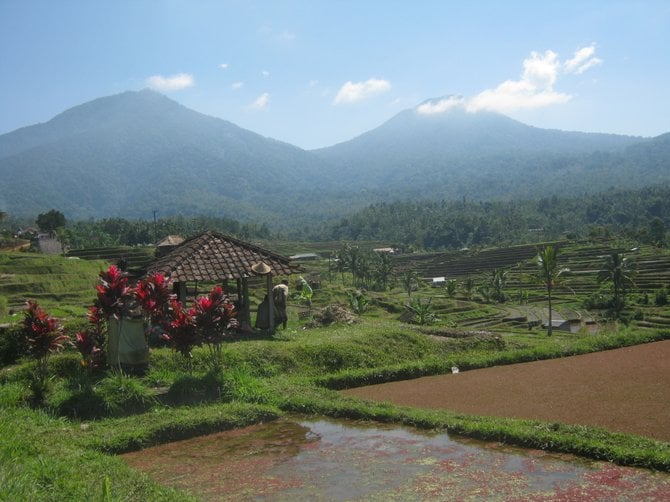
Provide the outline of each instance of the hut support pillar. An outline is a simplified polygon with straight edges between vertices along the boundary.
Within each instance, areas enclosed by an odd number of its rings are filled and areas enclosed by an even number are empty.
[[[273,284],[272,280],[272,276],[269,272],[267,275],[267,283],[268,305],[268,321],[269,333],[272,334],[274,333],[274,327],[275,329],[274,322],[275,317],[274,314],[274,304],[272,292]]]
[[[238,278],[238,297],[240,300],[240,304],[243,317],[246,322],[251,326],[250,307],[249,294],[248,285],[248,281],[246,277],[241,279],[241,293],[240,290],[240,281]]]

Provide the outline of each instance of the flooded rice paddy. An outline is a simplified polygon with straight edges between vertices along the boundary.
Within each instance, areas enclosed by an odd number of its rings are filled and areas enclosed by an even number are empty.
[[[154,447],[121,456],[132,466],[146,472],[159,483],[183,489],[204,500],[321,500],[334,501],[357,500],[501,500],[564,501],[670,500],[670,474],[617,466],[608,463],[587,461],[576,457],[511,447],[394,426],[346,421],[303,419],[283,420]]]

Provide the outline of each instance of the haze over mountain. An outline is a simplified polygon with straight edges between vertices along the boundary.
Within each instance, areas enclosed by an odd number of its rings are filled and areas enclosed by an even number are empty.
[[[3,187],[0,197],[0,209],[14,215],[32,216],[55,207],[71,219],[114,216],[150,218],[154,209],[162,216],[203,214],[292,226],[347,214],[374,201],[413,198],[462,198],[483,199],[525,197],[598,191],[613,186],[639,186],[670,182],[670,133],[651,139],[616,135],[577,133],[534,128],[495,113],[470,113],[460,109],[432,115],[421,114],[418,107],[401,112],[377,128],[351,140],[331,147],[309,151],[259,135],[226,121],[192,111],[156,92],[145,90],[101,98],[67,110],[46,123],[31,126],[0,136],[0,175]]]

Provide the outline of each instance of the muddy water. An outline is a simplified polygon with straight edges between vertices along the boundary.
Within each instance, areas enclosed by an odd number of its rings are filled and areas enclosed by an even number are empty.
[[[278,420],[278,421],[173,443],[123,455],[128,464],[146,472],[160,483],[185,490],[205,500],[316,500],[333,501],[356,500],[571,500],[605,501],[628,500],[670,500],[670,475],[582,460],[575,457],[509,447],[498,444],[450,438],[445,434],[429,434],[414,429],[356,423],[351,421],[305,420]]]

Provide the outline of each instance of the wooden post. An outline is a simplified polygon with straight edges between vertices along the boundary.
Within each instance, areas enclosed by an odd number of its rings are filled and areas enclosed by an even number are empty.
[[[249,294],[248,285],[248,281],[245,276],[242,280],[242,292],[243,302],[242,304],[243,314],[245,318],[251,327],[250,306]]]
[[[274,311],[273,290],[273,286],[272,277],[271,273],[267,273],[267,283],[268,305],[268,314],[269,320],[268,318],[269,333],[272,334],[274,333]]]

